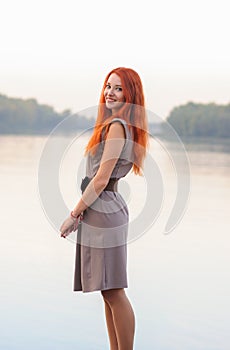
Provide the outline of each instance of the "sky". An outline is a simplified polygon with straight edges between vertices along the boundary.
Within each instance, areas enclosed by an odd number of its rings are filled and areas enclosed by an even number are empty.
[[[179,0],[169,1],[125,1],[117,0],[79,1],[75,0],[55,1],[8,0],[1,4],[0,39],[0,93],[11,97],[24,98],[36,98],[39,103],[51,105],[59,112],[69,108],[72,112],[80,112],[89,107],[97,105],[104,78],[111,69],[121,66],[132,68],[138,72],[142,80],[146,101],[146,108],[165,119],[173,108],[191,101],[198,103],[207,103],[214,102],[220,104],[230,103],[230,88],[229,3],[223,0],[209,2],[205,0],[183,1]]]

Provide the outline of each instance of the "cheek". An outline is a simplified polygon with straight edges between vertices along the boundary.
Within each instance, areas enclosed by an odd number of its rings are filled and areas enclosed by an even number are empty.
[[[125,100],[125,98],[123,92],[119,93],[118,97],[119,101],[124,102]]]

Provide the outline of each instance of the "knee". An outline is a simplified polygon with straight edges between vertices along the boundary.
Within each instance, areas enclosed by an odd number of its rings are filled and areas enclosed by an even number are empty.
[[[105,302],[106,302],[110,305],[112,305],[117,302],[122,298],[124,298],[125,294],[125,293],[124,289],[111,289],[109,290],[102,290],[101,293]]]

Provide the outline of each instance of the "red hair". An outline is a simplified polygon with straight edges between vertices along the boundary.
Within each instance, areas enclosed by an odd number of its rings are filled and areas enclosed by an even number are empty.
[[[106,77],[103,86],[99,102],[98,114],[92,135],[85,149],[85,154],[89,151],[92,155],[96,153],[96,149],[101,141],[100,137],[101,137],[102,130],[105,126],[105,137],[107,136],[109,123],[115,116],[125,120],[127,122],[129,129],[133,129],[133,143],[134,161],[132,171],[137,175],[141,175],[141,168],[143,164],[143,161],[146,156],[146,151],[149,141],[147,128],[148,128],[147,118],[145,110],[145,103],[143,89],[141,80],[138,74],[133,70],[129,68],[120,67],[112,70]],[[125,102],[124,104],[115,115],[112,115],[112,111],[106,107],[104,93],[105,88],[109,78],[112,73],[117,74],[120,78]]]

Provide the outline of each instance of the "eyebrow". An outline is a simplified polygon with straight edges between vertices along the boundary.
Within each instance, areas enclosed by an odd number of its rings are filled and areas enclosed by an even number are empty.
[[[117,84],[114,86],[121,87],[122,87],[122,85]],[[108,81],[107,84],[111,85],[110,81],[109,83]]]

